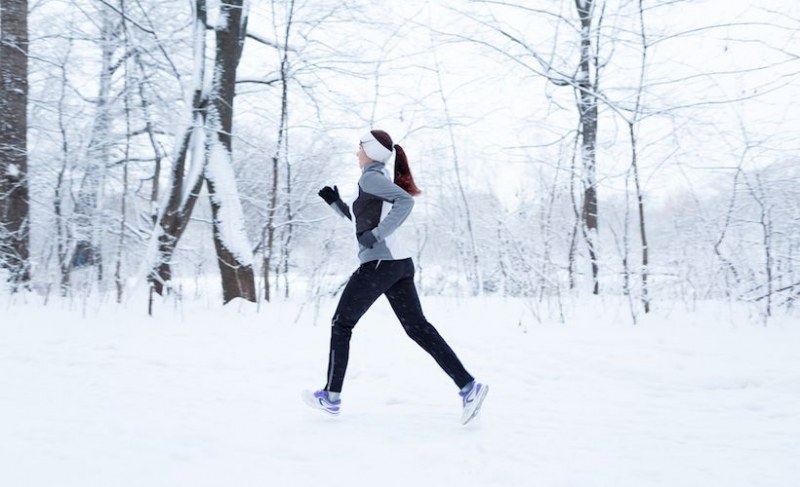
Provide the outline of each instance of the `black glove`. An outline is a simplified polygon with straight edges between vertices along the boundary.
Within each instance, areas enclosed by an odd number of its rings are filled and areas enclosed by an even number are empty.
[[[336,201],[341,199],[340,198],[337,185],[332,188],[330,186],[326,186],[320,190],[318,194],[326,203],[330,205]]]
[[[337,186],[332,187],[326,186],[317,193],[328,205],[332,206],[338,213],[350,220],[353,219],[348,206],[341,200]]]
[[[357,237],[359,244],[364,247],[371,249],[377,241],[377,240],[372,231],[365,231]]]

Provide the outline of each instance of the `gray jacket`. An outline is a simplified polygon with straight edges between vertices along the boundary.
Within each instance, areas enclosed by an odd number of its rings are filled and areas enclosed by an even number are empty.
[[[364,168],[358,183],[359,193],[352,205],[357,237],[368,231],[373,234],[377,241],[370,249],[359,244],[359,258],[362,263],[381,260],[398,260],[412,257],[404,243],[401,226],[409,215],[414,205],[413,197],[392,182],[384,163],[372,162]],[[343,213],[333,206],[339,214]]]

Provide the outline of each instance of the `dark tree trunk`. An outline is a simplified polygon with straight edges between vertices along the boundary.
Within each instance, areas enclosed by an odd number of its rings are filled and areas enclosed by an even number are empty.
[[[206,181],[210,196],[213,220],[213,237],[222,279],[223,297],[225,304],[238,296],[255,302],[255,283],[251,259],[243,258],[241,248],[232,248],[231,242],[243,236],[236,233],[235,238],[226,240],[231,226],[223,219],[232,212],[240,215],[241,209],[237,194],[229,194],[230,187],[220,187],[233,180],[231,161],[231,138],[236,71],[246,30],[246,19],[242,19],[242,0],[234,0],[220,5],[220,14],[227,22],[216,29],[216,53],[211,93],[205,99],[203,93],[204,80],[205,38],[207,13],[205,0],[195,0],[195,73],[191,120],[182,136],[174,158],[171,175],[168,201],[161,213],[156,259],[149,278],[153,289],[161,295],[171,279],[170,259],[180,238],[185,230],[203,184]],[[200,137],[204,137],[200,127],[206,130],[204,151],[198,152]],[[194,159],[187,172],[187,156],[191,150]],[[248,247],[246,253],[252,254]]]
[[[237,193],[232,194],[217,187],[221,182],[216,179],[223,175],[216,172],[226,173],[233,180],[231,139],[236,76],[236,72],[242,49],[246,28],[242,14],[242,0],[230,0],[220,5],[220,15],[227,21],[216,28],[216,52],[212,90],[209,101],[207,126],[208,136],[207,156],[216,159],[206,164],[206,179],[212,207],[214,240],[222,282],[224,303],[238,297],[251,301],[256,301],[255,283],[252,260],[249,255],[243,255],[242,249],[237,249],[233,240],[241,238],[245,228],[240,229],[223,220],[224,206],[230,206],[238,215],[242,212]],[[230,209],[225,214],[230,218]],[[217,160],[224,153],[224,159]],[[252,252],[247,248],[247,254]]]
[[[203,183],[200,170],[194,171],[197,176],[192,180],[188,180],[187,170],[187,157],[192,147],[193,135],[200,138],[203,133],[195,128],[205,126],[205,113],[206,108],[202,93],[205,61],[205,34],[207,13],[205,0],[196,0],[195,4],[194,61],[196,66],[191,110],[174,157],[170,177],[169,197],[165,207],[160,209],[161,215],[157,248],[157,254],[153,268],[148,277],[152,287],[159,295],[163,295],[165,286],[168,286],[172,276],[170,262],[174,250],[187,225]],[[194,164],[204,164],[204,160],[196,153]],[[192,185],[188,195],[184,196],[185,185]],[[154,182],[154,193],[157,193],[157,178]]]
[[[186,167],[186,160],[191,144],[194,128],[190,125],[186,130],[181,139],[172,169],[171,180],[170,196],[160,222],[156,266],[149,276],[149,280],[154,289],[159,295],[163,295],[164,288],[172,279],[170,262],[172,254],[186,227],[202,187],[203,177],[198,177],[184,202],[183,187],[187,182],[184,174]],[[202,94],[199,89],[195,94],[198,101],[192,117],[195,123],[203,126],[205,118],[204,109],[199,98]]]
[[[9,270],[12,290],[27,286],[30,279],[29,250],[29,207],[27,153],[27,122],[28,70],[27,66],[28,50],[27,0],[2,1],[0,9],[0,194],[0,265]]]

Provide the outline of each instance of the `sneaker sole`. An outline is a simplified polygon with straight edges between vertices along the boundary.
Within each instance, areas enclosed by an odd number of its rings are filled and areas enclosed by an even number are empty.
[[[470,415],[466,418],[462,418],[462,425],[466,425],[477,416],[482,406],[482,404],[487,394],[488,394],[489,386],[484,384],[483,388],[476,399],[476,404]]]
[[[305,390],[300,394],[305,404],[315,410],[320,411],[333,416],[339,415],[339,411],[332,411],[326,408],[321,406],[318,401],[314,396],[312,391]]]

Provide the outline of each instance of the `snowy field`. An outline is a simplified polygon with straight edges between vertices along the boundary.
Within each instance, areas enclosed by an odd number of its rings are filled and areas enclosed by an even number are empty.
[[[631,327],[625,307],[599,300],[572,305],[566,324],[534,322],[519,302],[479,298],[468,300],[422,298],[427,314],[473,374],[492,385],[480,418],[465,428],[459,424],[460,404],[455,386],[403,333],[384,301],[375,306],[356,328],[340,418],[327,417],[302,405],[300,391],[324,384],[329,320],[335,301],[323,302],[316,324],[311,310],[289,302],[258,309],[237,302],[224,309],[204,300],[160,307],[154,318],[147,317],[141,302],[123,308],[60,303],[13,303],[5,296],[0,318],[0,486],[148,486],[671,486],[800,486],[800,323],[785,317],[766,326],[726,305],[707,305],[692,313],[661,307],[656,314]]]

